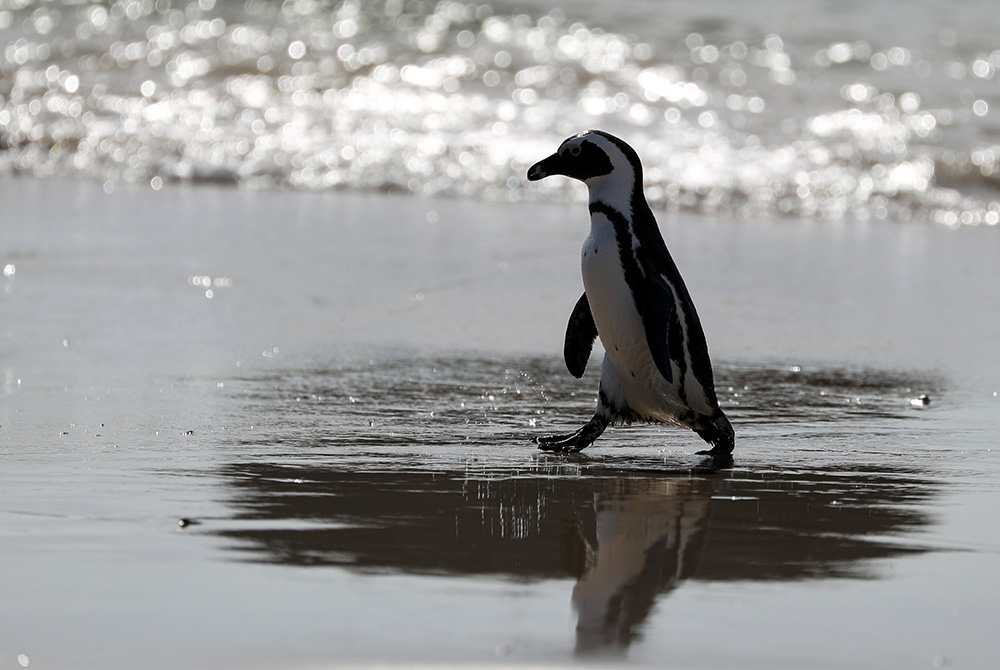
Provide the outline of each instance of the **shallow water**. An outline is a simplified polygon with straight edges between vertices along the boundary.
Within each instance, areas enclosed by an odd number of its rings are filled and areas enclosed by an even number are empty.
[[[995,665],[1000,495],[1000,287],[996,68],[1000,67],[990,2],[730,3],[597,2],[429,3],[0,0],[0,594],[0,667],[308,667],[594,663],[717,668],[981,668]],[[555,181],[524,187],[524,170],[568,135],[594,125],[620,133],[641,149],[648,191],[672,251],[697,302],[715,360],[719,394],[739,434],[734,467],[713,471],[693,433],[661,427],[615,428],[579,457],[541,455],[528,438],[579,426],[594,408],[597,364],[575,381],[559,360],[566,317],[581,290],[578,253],[586,210],[527,202],[580,199],[580,188]]]
[[[1,0],[0,5],[0,174],[89,177],[107,183],[138,182],[156,189],[173,180],[321,190],[383,191],[512,200],[580,198],[566,182],[525,186],[524,170],[570,135],[595,126],[620,134],[641,150],[650,200],[657,204],[726,216],[789,216],[795,218],[929,220],[952,226],[1000,222],[997,70],[1000,54],[993,27],[993,2],[970,0],[944,7],[934,2],[712,2],[684,6],[653,0],[607,3],[498,0],[490,6],[463,2],[135,0]]]
[[[229,667],[305,667],[516,663],[559,666],[580,661],[686,667],[988,667],[1000,651],[991,629],[999,611],[992,585],[1000,554],[995,522],[1000,505],[997,252],[994,230],[865,223],[736,222],[689,216],[664,223],[665,234],[701,312],[714,356],[719,392],[739,435],[734,467],[715,471],[693,452],[703,447],[692,433],[664,427],[615,428],[579,457],[538,453],[528,438],[577,426],[594,408],[597,365],[575,381],[559,361],[565,319],[580,290],[578,250],[586,223],[562,207],[202,188],[120,188],[108,196],[99,184],[7,180],[0,187],[11,225],[3,227],[0,351],[0,592],[0,667]]]

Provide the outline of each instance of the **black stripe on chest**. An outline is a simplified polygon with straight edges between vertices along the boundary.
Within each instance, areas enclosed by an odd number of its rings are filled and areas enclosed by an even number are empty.
[[[639,299],[645,281],[645,277],[638,263],[632,247],[632,232],[627,220],[622,213],[601,202],[592,202],[589,207],[592,218],[595,214],[602,214],[612,223],[619,254],[619,260],[623,270],[626,282],[641,313],[641,307]]]
[[[633,231],[628,221],[622,213],[602,202],[591,202],[590,207],[591,216],[602,213],[612,224],[619,253],[619,260],[623,269],[624,278],[632,294],[638,313],[644,321],[648,317],[645,312],[650,302],[646,294],[650,290],[646,272],[659,271],[652,267],[642,268],[638,259],[641,249],[633,249]],[[690,323],[690,315],[684,304],[678,304],[675,289],[671,286],[672,300],[675,308],[668,324],[667,333],[663,334],[667,339],[668,352],[672,361],[677,365],[679,372],[676,388],[681,400],[686,403],[685,377],[687,370],[683,330],[679,316],[679,310],[683,310],[686,322]],[[669,277],[670,283],[674,281],[673,277]]]

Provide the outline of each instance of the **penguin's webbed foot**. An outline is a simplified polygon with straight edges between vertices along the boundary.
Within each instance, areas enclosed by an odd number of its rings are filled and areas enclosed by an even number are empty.
[[[714,457],[729,456],[733,453],[733,446],[726,444],[715,445],[711,450],[702,450],[695,453],[698,455],[709,455]]]
[[[585,429],[581,428],[575,432],[561,435],[545,436],[532,438],[540,450],[561,453],[573,453],[578,452],[587,447],[590,443],[583,444],[580,437]]]
[[[721,444],[715,446],[710,450],[704,450],[696,452],[697,455],[709,456],[711,463],[711,467],[715,469],[730,468],[734,463],[732,454],[733,448],[731,445]]]
[[[716,418],[703,424],[698,425],[694,428],[698,435],[711,445],[711,449],[697,452],[697,454],[711,457],[714,467],[719,468],[731,467],[733,460],[732,454],[735,446],[735,435],[728,418],[720,411]]]
[[[707,456],[704,466],[713,471],[730,468],[734,465],[734,460],[732,454],[723,452],[713,453],[714,450],[704,450],[695,453],[699,455]]]
[[[537,443],[540,450],[561,453],[575,453],[581,451],[591,445],[604,431],[608,424],[608,420],[596,414],[589,422],[575,432],[567,434],[532,438]]]

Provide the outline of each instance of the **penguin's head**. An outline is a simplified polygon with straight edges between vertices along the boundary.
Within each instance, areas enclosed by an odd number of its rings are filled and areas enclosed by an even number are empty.
[[[611,180],[630,187],[636,184],[641,184],[641,166],[637,153],[621,139],[602,131],[590,130],[564,140],[556,153],[533,165],[527,172],[527,178],[531,181],[536,181],[552,175],[562,175],[582,181],[592,188],[604,181]]]

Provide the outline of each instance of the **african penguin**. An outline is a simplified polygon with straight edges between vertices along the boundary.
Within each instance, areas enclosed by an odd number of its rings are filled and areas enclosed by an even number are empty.
[[[582,249],[582,272],[585,291],[571,313],[565,339],[564,359],[572,375],[582,377],[596,339],[599,335],[606,352],[602,368],[596,412],[589,422],[574,433],[536,439],[542,451],[577,452],[589,446],[612,424],[665,423],[690,428],[713,447],[701,453],[727,459],[734,448],[734,431],[717,400],[706,340],[692,300],[664,242],[642,190],[642,168],[637,153],[621,139],[594,129],[565,140],[556,153],[532,166],[526,175],[531,182],[558,174],[580,180],[588,186],[591,227]]]

